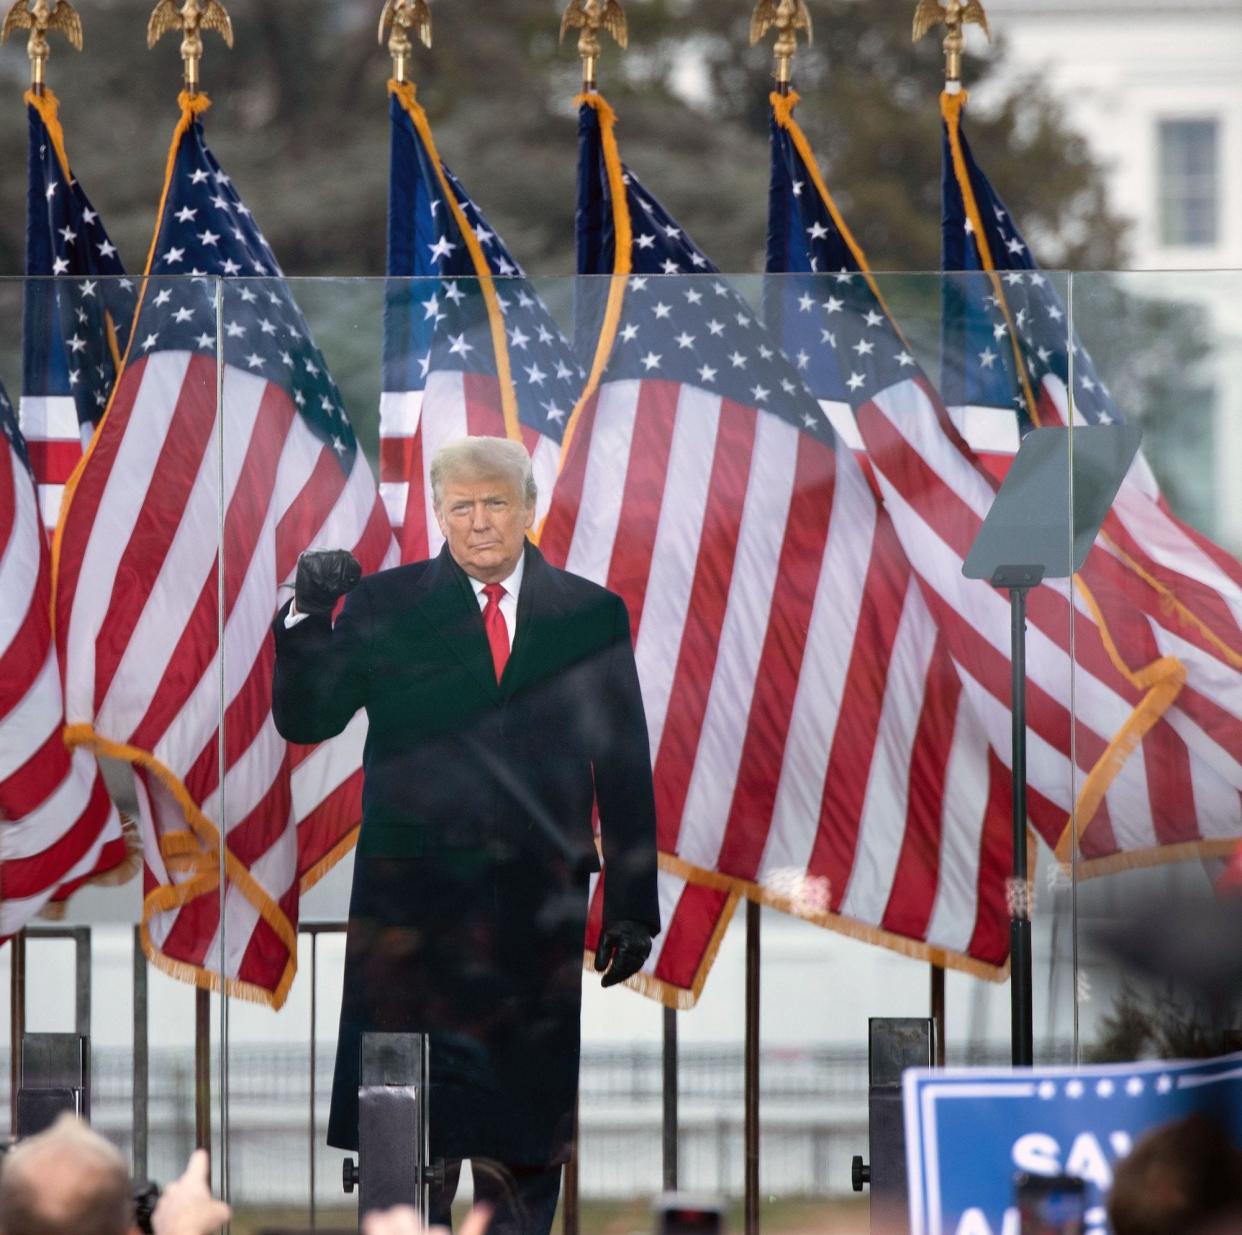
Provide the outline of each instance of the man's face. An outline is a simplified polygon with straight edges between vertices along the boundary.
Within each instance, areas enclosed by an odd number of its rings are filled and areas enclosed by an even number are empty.
[[[442,483],[441,503],[435,513],[453,559],[471,576],[484,582],[501,581],[512,572],[524,550],[525,533],[534,523],[535,508],[526,504],[523,496],[509,480],[494,476],[473,477],[467,474]]]

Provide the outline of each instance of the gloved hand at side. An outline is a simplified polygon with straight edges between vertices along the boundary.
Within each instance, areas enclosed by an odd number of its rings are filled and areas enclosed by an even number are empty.
[[[361,566],[348,550],[308,550],[299,555],[296,575],[294,608],[298,614],[318,614],[331,613],[338,599],[353,589],[361,578]]]
[[[597,973],[606,970],[600,985],[606,988],[624,981],[638,972],[650,953],[652,942],[652,932],[644,925],[635,921],[622,920],[605,927],[602,932],[594,963]]]

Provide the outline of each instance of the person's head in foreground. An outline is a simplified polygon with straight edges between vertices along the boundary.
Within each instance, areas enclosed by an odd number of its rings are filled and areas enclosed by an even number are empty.
[[[1114,1235],[1242,1235],[1242,1151],[1231,1142],[1219,1125],[1199,1114],[1154,1129],[1139,1140],[1130,1154],[1118,1164],[1107,1206]]]
[[[8,1153],[0,1170],[0,1235],[137,1235],[130,1179],[126,1161],[118,1149],[74,1116],[65,1113],[49,1130],[20,1142]],[[207,1235],[229,1221],[230,1206],[210,1196],[208,1157],[203,1150],[195,1150],[182,1176],[166,1187],[152,1216],[154,1235]]]
[[[49,1130],[18,1143],[6,1156],[0,1176],[0,1235],[127,1235],[134,1221],[128,1166],[119,1150],[72,1115],[62,1115]]]

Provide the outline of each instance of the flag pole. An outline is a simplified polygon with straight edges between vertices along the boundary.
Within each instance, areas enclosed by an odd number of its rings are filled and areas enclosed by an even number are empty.
[[[964,43],[963,27],[967,24],[978,24],[990,42],[991,36],[987,16],[980,0],[948,0],[942,5],[936,0],[919,0],[913,21],[912,41],[916,42],[937,25],[943,23],[947,30],[942,46],[945,58],[945,93],[956,94],[961,93],[961,68]]]
[[[761,1126],[760,1122],[761,986],[761,905],[749,898],[746,902],[744,1088],[744,1235],[759,1235],[759,1222]],[[759,0],[751,20],[750,43],[755,46],[772,28],[778,32],[774,45],[774,92],[787,97],[792,92],[792,62],[798,46],[797,31],[804,30],[808,44],[812,37],[812,22],[804,0]]]
[[[432,26],[431,15],[426,0],[386,0],[380,18],[378,38],[381,45],[386,44],[393,61],[392,78],[399,83],[405,83],[410,80],[408,75],[413,49],[410,33],[411,29],[426,48],[430,48],[432,44]]]
[[[805,31],[807,45],[811,44],[813,35],[811,17],[804,0],[758,0],[751,22],[750,43],[754,47],[772,28],[778,32],[773,48],[775,92],[786,97],[792,90],[792,62],[798,46],[797,31]]]
[[[184,0],[179,10],[173,0],[158,0],[147,24],[147,46],[150,51],[165,33],[180,30],[185,95],[192,99],[200,93],[199,67],[204,48],[201,33],[204,29],[219,33],[230,50],[234,44],[230,17],[220,0]],[[196,991],[195,1010],[195,1137],[197,1146],[211,1154],[211,1068],[210,991],[200,986]],[[220,1151],[218,1159],[218,1192],[226,1198],[229,1193],[227,1157],[228,1099],[228,996],[222,993],[220,1015]],[[218,880],[221,927],[225,920],[225,901],[228,885],[226,862],[226,828],[222,810],[218,856]],[[224,724],[219,725],[219,765],[222,777],[226,764]],[[224,604],[220,598],[217,637],[223,658],[224,636]],[[217,401],[221,398],[222,367],[217,370]],[[223,570],[218,572],[218,591],[223,593]],[[218,328],[219,298],[217,294],[216,316]],[[221,807],[225,803],[221,784]]]
[[[986,13],[980,0],[947,0],[943,6],[936,0],[919,0],[913,20],[912,41],[916,43],[938,24],[944,23],[946,32],[942,45],[945,61],[945,94],[956,95],[962,92],[961,74],[964,40],[963,27],[967,24],[978,24],[990,41],[991,35]],[[943,967],[933,964],[931,968],[931,1013],[936,1026],[936,1066],[944,1066],[946,1046],[945,1033],[945,977]],[[1023,1011],[1030,1006],[1030,964],[1019,956],[1016,960],[1011,957],[1011,985],[1015,1027],[1025,1022]],[[1020,859],[1025,869],[1024,836],[1015,840],[1015,873]],[[1029,1033],[1015,1028],[1015,1041],[1029,1039]],[[1011,929],[1011,934],[1018,935],[1017,929]],[[1029,950],[1029,933],[1026,946]]]
[[[746,899],[744,1070],[744,1235],[759,1235],[760,1137],[760,1043],[761,929],[760,905],[754,900]]]
[[[628,46],[628,32],[625,15],[618,0],[571,0],[563,13],[559,34],[561,44],[571,29],[579,29],[578,51],[582,62],[582,95],[597,93],[597,69],[601,48],[599,33],[601,28],[610,34],[623,50]],[[665,1062],[663,1077],[663,1165],[666,1182],[669,1174],[670,1109],[674,1123],[671,1133],[675,1156],[676,1132],[676,1026],[666,1011],[663,1026],[663,1051]],[[564,1183],[562,1235],[579,1235],[580,1223],[579,1120],[575,1117],[571,1157],[564,1174]],[[615,280],[610,300],[626,286],[624,279],[617,285]],[[671,1071],[673,1091],[670,1108],[670,1052],[674,1062]],[[672,1169],[675,1176],[675,1161]]]
[[[4,42],[19,29],[30,29],[27,52],[31,65],[30,89],[36,96],[44,94],[46,66],[51,50],[47,35],[52,29],[63,33],[72,47],[79,52],[82,48],[82,27],[79,15],[67,0],[33,0],[33,6],[26,0],[15,0],[8,12],[0,29],[0,42]]]
[[[935,1039],[934,1066],[944,1068],[946,1059],[946,1045],[945,984],[946,972],[945,967],[934,962],[929,965],[930,977],[930,1011],[935,1031]]]
[[[199,93],[200,85],[199,66],[204,49],[201,32],[209,29],[221,35],[230,50],[233,46],[231,19],[220,0],[206,0],[202,4],[197,0],[184,0],[179,10],[173,0],[159,0],[149,19],[147,34],[148,49],[152,49],[164,33],[176,30],[183,34],[180,49],[186,93],[193,98]]]
[[[195,1109],[195,1146],[211,1154],[211,1068],[210,991],[200,987],[195,989],[195,1032],[194,1043]]]
[[[16,1138],[18,1131],[18,1091],[21,1083],[22,1063],[22,1047],[25,1029],[26,999],[26,936],[24,929],[17,932],[10,942],[10,1135]]]
[[[570,29],[580,29],[578,49],[582,64],[582,93],[594,93],[597,89],[597,69],[601,48],[599,33],[601,29],[610,34],[623,50],[628,46],[628,32],[626,19],[619,0],[571,0],[563,15],[559,38],[562,43]]]

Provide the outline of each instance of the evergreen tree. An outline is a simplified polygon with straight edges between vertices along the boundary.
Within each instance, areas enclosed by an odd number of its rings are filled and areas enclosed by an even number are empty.
[[[382,273],[388,150],[384,87],[389,61],[375,34],[380,6],[312,1],[231,0],[236,49],[207,34],[202,82],[216,104],[206,118],[210,142],[252,207],[290,275],[374,275]],[[723,269],[761,270],[766,221],[768,48],[747,49],[748,0],[629,0],[630,51],[606,46],[600,84],[619,112],[624,154]],[[435,48],[415,52],[413,73],[446,161],[460,173],[532,275],[563,274],[573,270],[574,107],[580,69],[572,39],[557,47],[558,2],[488,0],[488,4],[435,3]],[[795,63],[801,119],[847,218],[877,269],[935,269],[939,260],[939,39],[910,45],[911,0],[811,0],[817,38]],[[112,0],[82,7],[87,43],[80,57],[56,40],[48,77],[60,97],[71,158],[132,269],[142,267],[176,106],[180,69],[173,35],[148,54],[143,41],[151,0]],[[991,102],[968,113],[971,142],[1047,267],[1106,268],[1123,263],[1123,224],[1106,209],[1101,169],[1066,123],[1047,86],[1015,77],[1001,46],[967,57],[968,76]],[[25,116],[19,99],[28,72],[22,44],[15,40],[0,53],[0,86],[10,99],[0,110],[0,270],[20,274],[23,248]]]

